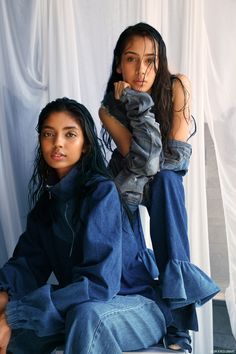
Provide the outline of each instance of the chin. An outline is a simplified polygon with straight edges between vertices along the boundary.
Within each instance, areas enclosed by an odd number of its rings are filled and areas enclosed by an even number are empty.
[[[144,87],[137,87],[133,89],[140,92],[148,92],[148,90]]]
[[[148,92],[148,90],[149,90],[145,84],[144,85],[140,86],[142,85],[133,85],[132,88],[134,90],[142,92]]]

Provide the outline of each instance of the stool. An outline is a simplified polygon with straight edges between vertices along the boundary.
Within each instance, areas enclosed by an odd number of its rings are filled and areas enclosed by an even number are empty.
[[[173,350],[165,349],[163,346],[159,345],[161,346],[157,345],[159,346],[154,346],[146,349],[142,349],[138,351],[127,352],[123,352],[123,354],[135,354],[133,353],[146,354],[144,353],[155,354],[172,353],[184,353],[186,352],[182,350],[177,352]],[[58,348],[55,353],[56,354],[63,354],[63,348]]]

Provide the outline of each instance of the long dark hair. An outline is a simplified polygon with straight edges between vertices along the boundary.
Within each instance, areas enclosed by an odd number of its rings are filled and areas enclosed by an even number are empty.
[[[110,177],[107,170],[105,162],[105,155],[103,146],[101,140],[98,138],[95,125],[92,117],[85,106],[72,99],[64,97],[50,102],[44,107],[39,115],[38,123],[36,129],[40,137],[44,121],[54,112],[65,112],[71,115],[80,125],[84,135],[86,150],[85,154],[83,154],[80,161],[82,171],[85,177],[92,172],[101,174],[107,177]],[[53,169],[49,167],[43,157],[41,149],[40,142],[37,143],[33,171],[29,184],[29,201],[31,208],[42,194],[44,192],[49,176],[53,173]]]
[[[122,80],[122,74],[117,73],[117,68],[120,64],[122,55],[126,45],[130,38],[136,35],[149,38],[153,41],[154,47],[158,46],[158,68],[152,88],[151,96],[152,96],[154,103],[154,110],[156,121],[160,123],[163,147],[166,148],[172,125],[173,117],[172,90],[172,84],[174,80],[178,80],[182,86],[186,105],[188,92],[187,92],[180,79],[177,75],[174,75],[169,72],[166,51],[166,46],[159,32],[154,28],[148,24],[142,22],[128,27],[121,33],[115,47],[111,74],[107,84],[105,95],[111,91],[114,91],[114,82]],[[110,142],[106,143],[106,137],[104,137],[105,144],[109,146]]]

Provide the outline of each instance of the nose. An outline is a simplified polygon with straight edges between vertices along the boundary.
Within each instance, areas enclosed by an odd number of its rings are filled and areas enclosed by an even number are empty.
[[[62,147],[63,145],[63,139],[62,138],[59,134],[55,136],[54,141],[54,146],[57,147]]]
[[[139,65],[138,63],[138,67],[137,69],[139,70],[137,70],[140,75],[145,75],[146,73],[146,68],[147,70],[146,66],[144,62],[144,60],[140,60]]]

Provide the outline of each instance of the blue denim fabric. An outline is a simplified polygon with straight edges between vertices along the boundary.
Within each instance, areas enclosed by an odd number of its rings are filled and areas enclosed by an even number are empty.
[[[150,229],[152,244],[159,273],[159,277],[162,297],[168,301],[172,310],[172,315],[176,326],[183,329],[186,328],[194,330],[198,329],[197,319],[195,311],[195,305],[202,305],[213,297],[220,289],[202,270],[190,262],[189,246],[187,224],[187,215],[185,205],[185,198],[183,184],[183,171],[173,171],[165,169],[157,173],[150,182],[145,187],[146,194],[148,194],[148,201],[146,201],[150,217]],[[130,207],[137,208],[134,202]],[[130,193],[128,198],[132,198],[132,193]],[[192,303],[194,306],[189,307]]]
[[[11,339],[7,349],[7,354],[52,354],[57,347],[64,345],[65,341],[65,337],[64,333],[59,333],[55,335],[50,336],[42,337],[37,336],[33,330],[22,329],[18,329],[12,331]]]
[[[134,212],[140,204],[147,205],[149,198],[149,188],[150,176],[154,175],[160,170],[182,171],[183,175],[187,173],[192,150],[191,145],[186,142],[168,139],[166,150],[162,150],[161,136],[159,124],[155,122],[155,116],[151,110],[154,104],[150,95],[146,93],[139,92],[126,88],[123,92],[120,100],[115,100],[113,91],[106,94],[102,103],[112,115],[131,131],[133,137],[130,151],[128,155],[124,158],[115,150],[110,161],[109,165],[115,178],[116,183],[123,197],[131,212]],[[190,134],[189,138],[196,133],[196,123],[193,116],[192,121],[194,131]]]
[[[152,252],[146,248],[140,221],[138,216],[132,226],[120,202],[120,198],[115,183],[99,175],[93,175],[83,184],[78,183],[83,172],[76,166],[66,176],[53,186],[42,197],[28,217],[27,229],[20,238],[14,252],[14,257],[10,259],[0,271],[0,283],[3,289],[10,289],[11,299],[6,308],[7,320],[13,331],[23,329],[34,331],[37,336],[44,337],[50,337],[63,332],[65,325],[64,320],[71,308],[75,308],[86,303],[94,302],[101,303],[112,300],[116,295],[134,295],[138,294],[155,301],[165,317],[165,324],[170,323],[172,319],[171,312],[168,305],[161,298],[157,283],[158,271]],[[58,285],[56,289],[46,282],[52,270],[58,281]]]
[[[161,153],[160,162],[160,170],[162,170],[181,171],[183,175],[187,173],[192,152],[192,147],[189,143],[181,141],[168,139],[168,142],[167,147],[167,151]]]
[[[177,329],[177,328],[173,326],[169,328],[167,335],[166,335],[163,340],[165,348],[169,348],[170,345],[178,345],[183,349],[188,350],[191,354],[192,350],[191,343],[191,338],[189,334],[189,331],[182,331]]]
[[[113,92],[106,94],[103,101],[103,105],[108,109],[109,113],[115,117],[132,132],[133,137],[129,154],[124,158],[115,150],[110,161],[109,165],[115,178],[115,181],[122,195],[130,210],[134,212],[140,204],[146,205],[149,198],[148,191],[149,189],[148,182],[152,179],[149,177],[154,175],[160,170],[182,171],[183,175],[187,172],[192,151],[191,145],[186,142],[174,140],[169,140],[165,152],[162,148],[160,126],[155,120],[154,114],[151,110],[154,104],[150,94],[138,92],[127,88],[123,92],[120,101],[115,100]]]
[[[162,296],[170,302],[172,309],[176,309],[194,303],[197,305],[202,305],[216,294],[220,290],[213,280],[197,267],[190,262],[187,220],[187,216],[185,206],[185,200],[183,184],[183,178],[180,172],[164,170],[156,174],[150,186],[150,196],[151,196],[149,209],[150,219],[150,230],[152,243],[157,265],[160,273],[159,277],[162,290]]]
[[[68,312],[65,318],[65,329],[64,333],[60,332],[53,336],[41,337],[37,337],[33,331],[13,331],[13,335],[8,349],[15,354],[48,354],[65,340],[65,354],[102,354],[107,353],[120,354],[124,351],[131,351],[146,348],[157,343],[166,334],[166,325],[164,317],[160,309],[155,302],[139,295],[133,296],[117,296],[106,302],[88,302],[71,308]]]
[[[116,172],[116,183],[124,199],[132,211],[136,209],[143,199],[143,190],[145,185],[148,181],[150,176],[154,175],[159,170],[160,158],[162,147],[161,136],[159,124],[155,120],[154,114],[151,110],[154,104],[150,94],[139,92],[126,88],[123,92],[120,101],[115,100],[112,92],[106,95],[103,101],[103,105],[108,109],[109,113],[113,115],[132,132],[133,137],[129,153],[123,158],[121,157],[122,168]],[[113,161],[115,157],[120,159],[118,154],[113,156]],[[119,162],[114,161],[114,165]]]
[[[115,177],[115,181],[122,195],[130,210],[134,212],[140,204],[147,206],[150,201],[150,184],[153,178],[145,175],[141,175],[141,170],[136,169],[136,173],[131,173],[129,170],[125,169],[125,165],[124,158],[116,149],[112,155],[109,165]],[[175,140],[168,140],[168,148],[166,152],[161,151],[160,156],[160,170],[167,170],[179,172],[183,175],[187,173],[192,152],[192,147],[189,143]]]
[[[151,110],[154,104],[151,96],[146,93],[139,92],[129,89],[125,89],[121,97],[121,101],[125,104],[126,112],[126,116],[128,120],[133,137],[129,153],[125,158],[125,167],[131,172],[141,176],[153,176],[159,169],[159,158],[162,147],[161,136],[159,123],[156,122],[154,114]]]
[[[137,211],[138,205],[143,204],[147,206],[150,214],[150,228],[152,243],[158,268],[160,273],[159,278],[162,296],[169,303],[172,310],[173,323],[177,328],[198,330],[195,305],[202,305],[216,294],[219,290],[218,286],[203,272],[194,265],[190,263],[188,235],[187,232],[187,216],[185,206],[185,200],[182,178],[187,172],[192,149],[190,143],[173,140],[169,140],[165,151],[160,151],[158,171],[160,166],[160,171],[153,174],[153,177],[149,177],[143,170],[139,169],[140,156],[136,153],[136,165],[135,174],[126,168],[125,159],[120,155],[118,151],[114,151],[109,165],[115,176],[115,181],[119,188],[131,212]],[[135,122],[139,121],[140,126],[145,118],[138,113],[142,108],[142,104],[137,94],[134,99],[136,104],[136,110],[131,112],[131,116],[137,115]],[[150,143],[146,142],[142,145],[145,151],[139,150],[144,162],[148,155],[151,160],[153,159],[147,153],[155,153],[152,149]],[[130,115],[129,110],[134,106],[126,106],[126,116]],[[140,140],[146,136],[144,130],[139,137]],[[135,131],[131,129],[133,136],[135,140]],[[118,119],[121,119],[121,112]],[[124,117],[121,122],[125,122]],[[157,140],[161,137],[157,135]]]

